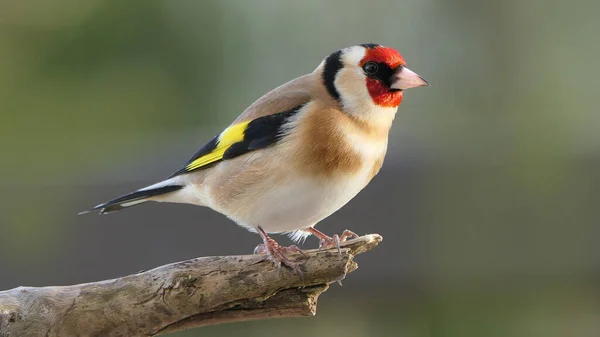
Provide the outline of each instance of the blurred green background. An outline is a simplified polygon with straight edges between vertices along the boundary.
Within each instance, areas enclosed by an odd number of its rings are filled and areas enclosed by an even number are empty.
[[[321,297],[319,312],[315,318],[274,320],[209,327],[172,336],[451,336],[600,336],[600,173],[600,114],[597,107],[599,85],[599,1],[512,0],[489,2],[472,0],[202,1],[175,1],[25,0],[0,3],[0,288],[78,283],[116,277],[163,264],[197,256],[250,253],[260,239],[208,209],[183,205],[146,205],[108,216],[75,216],[79,211],[163,178],[181,167],[199,147],[232,121],[249,103],[276,86],[314,69],[326,55],[345,46],[372,41],[399,49],[412,69],[424,76],[433,86],[407,92],[395,122],[384,169],[358,197],[318,227],[330,234],[348,228],[360,233],[377,232],[386,238],[379,248],[359,258],[360,269]],[[316,247],[316,240],[309,238],[304,247]]]

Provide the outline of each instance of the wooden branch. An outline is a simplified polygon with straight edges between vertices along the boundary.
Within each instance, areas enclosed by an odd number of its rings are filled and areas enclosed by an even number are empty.
[[[263,256],[255,255],[212,257],[198,258],[163,266],[147,271],[111,280],[68,286],[44,287],[22,287],[0,292],[0,336],[152,336],[197,327],[220,323],[280,317],[313,316],[316,312],[318,295],[327,290],[330,283],[344,279],[346,274],[355,270],[358,266],[353,260],[355,255],[368,251],[378,245],[383,238],[375,233],[344,242],[341,255],[336,249],[306,251],[306,258],[298,254],[290,255],[291,260],[300,262],[304,273],[303,278],[284,267],[279,270]]]

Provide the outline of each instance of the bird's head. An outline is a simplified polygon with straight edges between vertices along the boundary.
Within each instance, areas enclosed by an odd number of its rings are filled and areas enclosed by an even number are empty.
[[[362,44],[338,50],[327,57],[318,69],[322,71],[322,80],[329,94],[338,101],[346,112],[365,117],[372,112],[380,112],[384,110],[395,112],[402,100],[404,90],[415,87],[429,85],[421,76],[407,68],[403,56],[395,49],[375,44]]]

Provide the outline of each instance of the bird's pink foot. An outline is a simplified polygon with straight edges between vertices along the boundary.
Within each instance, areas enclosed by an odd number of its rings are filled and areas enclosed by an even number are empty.
[[[320,240],[319,249],[323,249],[332,247],[336,247],[339,253],[341,254],[340,244],[345,241],[352,238],[358,238],[359,236],[355,233],[349,230],[345,230],[341,235],[334,234],[331,238],[327,235],[312,227],[306,230],[316,236]]]
[[[259,226],[258,231],[261,236],[263,240],[263,244],[257,246],[254,251],[255,254],[262,254],[266,255],[268,259],[272,261],[279,269],[282,264],[287,267],[288,267],[298,274],[302,276],[304,275],[298,264],[290,260],[285,254],[288,253],[299,253],[304,256],[306,256],[301,249],[294,245],[288,247],[284,247],[280,245],[274,240],[267,235]]]

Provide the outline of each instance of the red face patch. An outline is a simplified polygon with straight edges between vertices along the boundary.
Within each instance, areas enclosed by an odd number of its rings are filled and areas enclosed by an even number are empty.
[[[406,63],[402,55],[396,50],[392,48],[377,46],[372,49],[367,47],[366,53],[363,59],[361,60],[360,64],[361,68],[365,63],[370,61],[387,64],[389,67],[393,69],[401,65],[406,67]]]
[[[403,97],[403,91],[390,91],[389,87],[382,81],[378,79],[367,77],[366,84],[370,95],[376,105],[384,107],[396,107],[400,105]],[[392,48],[377,46],[373,48],[367,48],[365,55],[359,64],[361,67],[368,62],[373,62],[386,64],[389,68],[394,69],[400,66],[405,66],[406,63],[403,57],[399,52]]]

